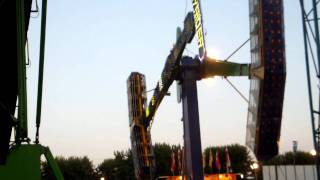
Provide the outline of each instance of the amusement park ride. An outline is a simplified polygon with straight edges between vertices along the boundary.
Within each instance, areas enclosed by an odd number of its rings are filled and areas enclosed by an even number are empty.
[[[259,161],[263,162],[278,154],[283,102],[285,85],[286,73],[284,30],[283,4],[283,0],[249,0],[249,4],[251,55],[251,64],[239,64],[210,58],[206,56],[206,47],[202,23],[202,16],[200,2],[199,0],[192,0],[193,12],[188,13],[184,21],[184,27],[182,31],[178,27],[177,34],[177,39],[175,44],[167,58],[160,79],[157,83],[149,104],[147,102],[145,75],[135,72],[131,73],[127,81],[128,92],[129,120],[131,136],[131,144],[134,161],[135,174],[137,179],[155,179],[155,160],[151,140],[151,127],[156,111],[167,92],[173,81],[177,81],[178,91],[178,99],[182,101],[184,138],[184,150],[185,156],[183,174],[183,178],[198,180],[203,178],[202,157],[197,94],[197,81],[206,78],[214,76],[220,76],[224,77],[233,76],[248,76],[251,82],[247,124],[246,143],[253,151]],[[182,56],[186,45],[192,41],[195,34],[198,40],[199,54],[194,57]]]
[[[137,72],[132,72],[127,81],[128,93],[129,119],[131,143],[136,179],[155,179],[156,166],[151,139],[151,126],[157,110],[172,83],[176,80],[178,88],[178,100],[182,102],[183,116],[185,166],[183,170],[183,176],[187,179],[199,180],[203,179],[202,158],[197,92],[197,81],[214,76],[248,76],[251,82],[247,122],[246,143],[253,151],[260,163],[278,154],[278,147],[281,123],[286,74],[283,5],[283,0],[249,0],[251,63],[241,64],[206,57],[206,46],[204,34],[200,0],[192,0],[193,12],[188,13],[184,21],[184,29],[177,28],[177,40],[166,60],[160,79],[157,83],[152,97],[148,105],[145,76]],[[26,70],[27,61],[25,50],[30,17],[32,0],[5,0],[0,2],[0,17],[1,21],[0,36],[0,49],[2,61],[0,69],[0,179],[41,179],[41,171],[40,156],[44,155],[58,180],[64,179],[48,147],[39,144],[39,131],[40,125],[45,43],[46,15],[47,0],[42,0],[40,50],[38,91],[36,125],[37,130],[34,144],[28,136],[27,119],[27,103]],[[307,13],[304,7],[303,0],[300,0],[303,18],[303,28],[304,32],[310,101],[310,106],[315,148],[318,153],[320,148],[319,123],[317,128],[315,115],[319,116],[319,111],[313,107],[310,81],[308,48],[317,47],[318,66],[317,79],[320,66],[320,41],[318,25],[317,5],[319,1],[312,0],[313,10]],[[183,55],[185,49],[196,34],[198,41],[199,55],[191,57]],[[315,46],[311,46],[308,34],[312,34],[315,41]],[[311,21],[315,21],[314,30],[308,30]],[[11,141],[12,128],[14,134],[13,141]],[[314,14],[312,20],[308,18],[310,14]],[[319,154],[317,154],[317,164],[319,165]],[[317,167],[319,178],[319,166]]]

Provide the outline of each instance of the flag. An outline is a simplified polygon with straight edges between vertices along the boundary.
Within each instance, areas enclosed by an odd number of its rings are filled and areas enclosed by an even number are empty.
[[[212,149],[208,150],[210,151],[209,154],[209,164],[210,170],[213,170],[213,165],[212,167],[213,163],[213,158]]]
[[[231,163],[231,162],[228,151],[227,146],[225,150],[226,160],[226,165],[227,173],[232,172]]]
[[[182,161],[181,163],[182,160],[181,155],[182,157],[181,150],[179,147],[178,152],[178,172],[180,175],[182,167]]]
[[[176,169],[175,155],[175,154],[173,151],[171,154],[171,171],[173,175]]]
[[[221,166],[219,158],[219,151],[217,148],[216,153],[216,157],[215,162],[216,168],[219,172],[220,173]]]
[[[182,165],[180,174],[183,176],[185,171],[185,149],[186,148],[182,147],[182,156],[181,161]]]
[[[205,158],[206,158],[205,152],[203,152],[202,158],[203,166],[203,170],[205,168],[206,164]]]

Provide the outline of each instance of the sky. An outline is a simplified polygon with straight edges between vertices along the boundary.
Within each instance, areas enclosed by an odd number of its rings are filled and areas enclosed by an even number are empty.
[[[106,1],[96,0],[87,1],[83,0],[74,1],[57,0],[48,2],[47,28],[44,75],[44,84],[40,141],[44,145],[49,146],[54,155],[73,156],[88,156],[96,165],[108,158],[112,158],[114,150],[127,150],[130,146],[130,138],[127,101],[127,93],[126,80],[132,71],[137,71],[146,75],[147,89],[153,89],[160,76],[165,60],[174,44],[176,37],[176,26],[182,27],[184,18],[187,12],[192,10],[191,1],[179,0],[173,1],[169,0],[155,1],[139,0],[110,0]],[[285,27],[287,70],[287,76],[280,143],[280,152],[292,151],[292,140],[298,140],[298,150],[311,151],[312,145],[311,126],[309,112],[300,8],[298,0],[284,0],[285,14]],[[245,140],[248,104],[238,95],[226,81],[219,77],[198,82],[198,93],[202,149],[210,146],[234,143],[245,145]],[[249,38],[249,27],[248,0],[201,0],[206,36],[207,49],[217,58],[224,59],[240,45]],[[170,88],[171,96],[165,97],[155,117],[151,132],[153,143],[160,142],[166,142],[172,144],[183,144],[182,133],[182,105],[177,103],[175,83]],[[39,43],[40,39],[40,17],[30,19],[30,27],[28,33],[31,65],[27,68],[28,84],[29,136],[33,141],[35,136],[35,123],[37,88]],[[249,79],[245,77],[235,77],[230,79],[245,96],[249,97]],[[245,63],[250,63],[249,43],[229,60],[234,62]],[[184,55],[194,56],[197,51],[196,38],[187,47],[188,51]]]

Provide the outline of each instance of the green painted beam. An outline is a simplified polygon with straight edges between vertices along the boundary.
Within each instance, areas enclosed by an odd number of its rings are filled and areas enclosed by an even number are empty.
[[[25,32],[25,11],[24,0],[16,0],[16,4],[17,38],[17,44],[18,78],[18,100],[19,104],[18,111],[18,127],[16,130],[16,142],[20,144],[21,140],[26,140],[28,137],[27,115],[27,98],[26,77],[26,68],[25,45],[26,41]]]
[[[41,29],[40,46],[39,65],[38,85],[37,110],[36,113],[36,139],[35,141],[38,145],[39,141],[39,131],[41,119],[41,114],[42,100],[43,80],[43,76],[44,70],[43,72],[44,67],[44,63],[45,47],[46,29],[46,25],[47,5],[47,0],[43,0],[42,2],[42,6]]]
[[[54,159],[54,158],[48,147],[44,147],[44,154],[50,167],[51,167],[52,171],[56,178],[56,180],[64,180],[63,176],[60,170],[58,165]]]
[[[250,64],[242,64],[218,60],[207,58],[202,62],[201,67],[201,78],[206,78],[214,76],[226,76],[224,77],[231,76],[249,76],[250,66]]]

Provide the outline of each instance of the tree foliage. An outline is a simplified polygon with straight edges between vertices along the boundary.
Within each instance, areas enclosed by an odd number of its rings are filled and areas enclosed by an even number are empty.
[[[111,180],[118,180],[116,179],[127,180],[134,179],[134,175],[133,162],[131,150],[126,150],[128,151],[115,151],[114,154],[114,158],[112,159],[105,159],[102,163],[98,165],[98,169],[106,179]]]
[[[98,165],[96,169],[93,166],[92,162],[86,157],[71,157],[67,158],[61,157],[57,157],[56,160],[66,180],[95,180],[102,176],[109,180],[128,180],[135,179],[132,153],[130,149],[125,151],[114,151],[114,158],[105,159],[102,163]],[[206,164],[204,173],[217,173],[217,170],[211,170],[208,165],[209,159],[209,150],[212,150],[215,161],[215,152],[219,150],[219,157],[221,164],[221,173],[226,172],[225,147],[228,148],[230,158],[233,172],[245,174],[249,168],[252,160],[246,147],[236,144],[233,145],[205,148],[205,160]],[[175,151],[176,165],[178,168],[178,160],[177,155],[178,149],[181,149],[180,145],[172,145],[165,143],[156,143],[154,146],[154,151],[156,162],[157,171],[156,172],[156,177],[172,175],[171,168],[171,153]],[[50,168],[49,168],[47,163],[43,163],[43,180],[53,180],[55,179]],[[179,174],[177,167],[175,173],[175,175]],[[297,159],[297,163],[301,161]]]
[[[297,151],[296,153],[292,152],[287,152],[283,154],[276,156],[263,164],[267,165],[291,165],[295,164],[298,165],[315,164],[315,160],[313,156],[310,153],[301,151]]]
[[[209,147],[205,149],[204,154],[205,152],[205,163],[204,172],[207,173],[219,173],[218,169],[215,166],[216,155],[216,151],[218,151],[221,168],[220,173],[223,173],[227,171],[226,166],[226,159],[225,150],[227,147],[229,154],[229,155],[231,162],[231,167],[234,173],[240,173],[244,174],[250,170],[250,164],[252,163],[252,159],[249,154],[249,150],[244,146],[242,146],[238,144],[231,144],[233,145],[223,146]],[[209,163],[210,154],[210,150],[212,151],[213,161],[212,168],[210,168]]]
[[[178,149],[181,149],[180,145],[172,145],[165,143],[156,143],[154,146],[154,151],[156,163],[157,170],[156,173],[157,176],[167,176],[172,174],[171,170],[171,153],[173,152],[177,153]],[[174,172],[174,174],[178,174],[178,171],[176,167],[176,172]],[[176,161],[177,163],[177,160]]]
[[[169,144],[163,143],[156,143],[154,147],[154,151],[156,163],[157,170],[156,172],[157,176],[162,176],[171,174],[170,173],[170,160],[171,156],[170,155],[171,151],[171,147]]]
[[[94,168],[92,162],[86,156],[82,157],[75,157],[73,156],[68,158],[60,157],[54,158],[57,163],[63,175],[65,180],[96,180],[97,178],[95,171],[94,173]],[[52,171],[47,162],[43,162],[42,167],[42,171],[43,171],[42,175],[42,179],[47,180],[55,180],[55,178]]]

